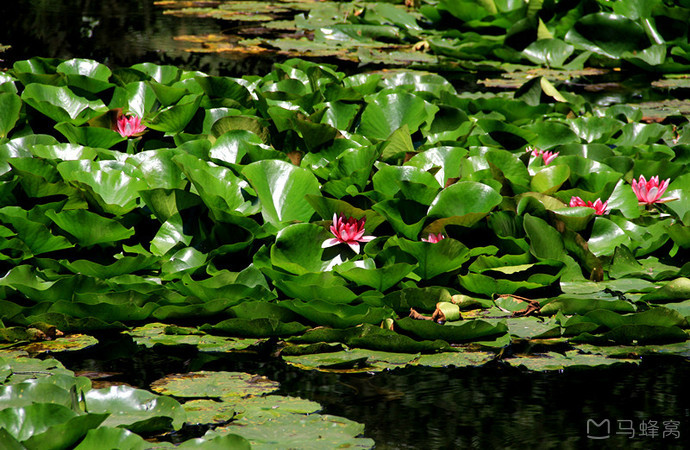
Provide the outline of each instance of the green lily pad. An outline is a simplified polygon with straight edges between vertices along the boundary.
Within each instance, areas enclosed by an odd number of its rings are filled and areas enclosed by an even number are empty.
[[[177,401],[169,397],[158,396],[150,392],[123,385],[106,388],[88,390],[84,395],[84,401],[88,410],[92,412],[110,413],[105,422],[105,426],[121,427],[126,428],[133,432],[140,433],[147,433],[167,430],[171,428],[179,429],[185,421],[185,414],[183,409]]]
[[[505,320],[509,329],[509,333],[513,336],[525,339],[538,339],[560,337],[561,333],[560,326],[552,321],[546,322],[535,317],[523,317],[519,318],[513,318]]]
[[[187,414],[187,423],[195,424],[212,423],[224,423],[238,416],[255,418],[264,416],[275,417],[286,414],[312,414],[318,412],[322,406],[315,402],[294,397],[287,397],[275,395],[265,395],[267,396],[231,399],[226,397],[224,401],[200,400],[192,400],[185,403],[184,407]]]
[[[676,343],[653,345],[613,345],[601,346],[590,344],[574,344],[574,348],[586,353],[599,354],[614,358],[633,358],[646,355],[678,355],[690,360],[690,341]]]
[[[367,372],[389,370],[405,366],[416,360],[417,355],[406,353],[397,353],[358,349],[354,349],[346,351],[296,356],[284,356],[283,359],[289,364],[302,369],[312,370],[315,369],[328,372],[344,372],[348,373],[359,372]]]
[[[476,367],[481,366],[495,359],[496,355],[492,352],[476,351],[459,351],[457,352],[446,352],[428,355],[423,355],[414,361],[413,365],[431,367]]]
[[[315,211],[304,199],[306,195],[320,195],[319,184],[315,176],[310,172],[286,162],[277,160],[264,160],[247,165],[242,171],[256,192],[262,204],[261,212],[265,220],[276,226],[283,222],[288,222],[294,220],[307,221]]]
[[[286,448],[322,448],[326,447],[335,448],[341,447],[354,448],[371,448],[375,445],[372,439],[356,437],[364,432],[364,425],[340,417],[316,414],[308,415],[290,414],[276,417],[265,417],[253,421],[250,417],[242,419],[227,426],[217,428],[213,431],[206,434],[206,438],[225,433],[237,434],[249,440],[253,449]]]
[[[162,394],[180,397],[207,397],[216,398],[253,396],[266,394],[277,390],[279,386],[277,382],[271,381],[264,377],[240,372],[213,372],[202,371],[183,374],[171,375],[151,383],[151,389]]]
[[[569,297],[564,295],[563,297],[558,297],[543,306],[539,312],[546,315],[553,314],[559,311],[565,314],[585,314],[590,311],[598,309],[604,309],[619,312],[634,312],[635,308],[632,303],[621,300],[609,300],[585,298],[581,298]]]
[[[441,339],[452,342],[475,340],[482,338],[503,334],[509,329],[506,325],[502,323],[493,324],[486,321],[477,319],[471,320],[463,320],[452,322],[448,322],[443,325],[438,324],[432,321],[422,320],[415,320],[407,317],[396,321],[396,324],[402,329],[413,333],[424,339]]]
[[[424,279],[432,278],[443,273],[449,272],[459,268],[469,259],[469,249],[461,243],[451,238],[447,238],[435,243],[409,241],[405,239],[399,238],[389,240],[388,245],[398,244],[403,251],[412,255],[418,262],[418,266],[413,271]]]
[[[503,359],[510,365],[516,367],[523,367],[529,370],[536,371],[559,370],[574,368],[605,366],[627,363],[630,364],[639,364],[639,360],[612,358],[600,355],[583,354],[576,350],[571,350],[563,354],[555,352],[549,352],[545,354],[539,354]]]
[[[55,353],[81,350],[98,344],[98,340],[92,336],[81,334],[73,334],[50,341],[35,342],[27,345],[21,346],[20,348],[33,355],[45,353]]]
[[[0,387],[0,409],[23,407],[36,403],[46,403],[62,405],[71,408],[78,397],[76,391],[72,392],[56,384],[49,382],[43,382],[49,377],[45,377],[37,379],[30,379],[23,382],[8,385]],[[77,381],[73,377],[72,382]]]
[[[71,409],[61,405],[48,403],[36,403],[25,407],[15,408],[8,408],[0,411],[0,427],[8,431],[11,436],[29,448],[37,448],[55,450],[66,448],[74,444],[91,429],[99,426],[106,418],[108,414],[87,414],[79,415]]]
[[[330,326],[337,328],[343,328],[364,323],[380,323],[383,319],[394,316],[392,310],[385,307],[374,307],[363,303],[355,306],[330,303],[317,300],[306,302],[298,300],[286,300],[279,302],[280,306],[287,308],[304,317],[318,324]]]
[[[419,341],[391,330],[365,323],[360,326],[344,329],[334,329],[323,327],[319,327],[309,330],[302,335],[290,338],[289,342],[302,343],[342,342],[352,347],[357,347],[389,352],[407,352],[411,353],[443,351],[448,351],[452,348],[448,343],[439,339],[424,341]]]
[[[233,419],[238,414],[234,402],[218,401],[201,399],[188,401],[183,404],[187,419],[185,423],[192,424],[204,424],[209,423],[214,424],[221,423],[225,423]]]
[[[680,277],[670,281],[662,286],[655,289],[655,290],[644,295],[641,299],[645,301],[652,301],[658,303],[662,303],[690,299],[690,279],[684,277]]]
[[[182,345],[195,345],[200,351],[211,352],[222,352],[241,351],[265,341],[261,339],[243,338],[234,338],[209,335],[194,328],[184,327],[172,327],[168,325],[160,323],[150,323],[122,333],[129,334],[137,344],[152,347],[159,344],[171,346]]]
[[[93,450],[99,448],[117,448],[131,450],[145,450],[150,444],[140,436],[126,429],[101,426],[97,428],[89,430],[85,437],[74,450]]]

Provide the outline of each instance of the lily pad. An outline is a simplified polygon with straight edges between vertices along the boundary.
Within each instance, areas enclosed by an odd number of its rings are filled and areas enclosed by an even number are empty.
[[[311,448],[315,449],[327,447],[334,448],[340,447],[355,448],[371,448],[375,445],[372,439],[356,437],[364,432],[364,425],[340,417],[316,414],[306,415],[291,414],[274,417],[266,417],[255,420],[244,418],[227,426],[217,428],[213,431],[206,434],[206,438],[226,433],[237,434],[249,440],[253,449],[298,448]]]
[[[169,397],[155,395],[150,392],[123,385],[106,388],[88,390],[84,395],[84,401],[88,410],[92,412],[109,413],[105,422],[105,426],[123,427],[137,433],[146,433],[167,430],[171,428],[179,429],[185,421],[185,414],[183,409],[177,401]]]
[[[170,346],[185,345],[195,345],[200,351],[211,352],[222,352],[241,351],[265,341],[261,339],[245,338],[233,338],[210,335],[202,332],[194,328],[184,327],[171,327],[168,325],[160,323],[150,323],[146,325],[122,333],[129,334],[137,344],[152,347],[156,345],[166,345]]]
[[[571,350],[563,354],[555,352],[551,352],[544,354],[536,354],[529,356],[523,356],[512,358],[506,358],[504,361],[515,367],[523,367],[529,370],[536,371],[559,370],[575,368],[606,366],[625,363],[632,364],[639,364],[640,360],[628,359],[610,358],[605,356],[580,353],[578,350]]]
[[[346,351],[296,356],[284,356],[283,359],[290,365],[303,369],[311,370],[315,369],[327,372],[341,372],[345,373],[364,372],[371,372],[395,369],[409,364],[417,358],[415,354],[386,352],[358,349],[353,349]]]
[[[422,355],[412,364],[416,366],[437,367],[479,367],[495,359],[496,355],[492,352],[476,351],[459,351],[457,352],[446,352],[429,355]]]
[[[216,398],[253,396],[266,394],[278,390],[279,384],[264,377],[240,372],[226,372],[222,371],[214,372],[201,371],[182,374],[171,375],[151,383],[151,389],[162,394],[173,395],[179,397],[207,397]]]
[[[75,351],[81,350],[98,344],[98,340],[92,336],[80,334],[75,334],[57,338],[57,339],[50,341],[35,342],[21,347],[21,349],[33,355],[48,353],[53,353]]]

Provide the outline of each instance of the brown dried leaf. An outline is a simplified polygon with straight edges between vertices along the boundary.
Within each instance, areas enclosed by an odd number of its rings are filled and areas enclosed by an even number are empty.
[[[411,307],[409,317],[416,320],[433,320],[432,317],[429,317],[421,314],[412,308]]]

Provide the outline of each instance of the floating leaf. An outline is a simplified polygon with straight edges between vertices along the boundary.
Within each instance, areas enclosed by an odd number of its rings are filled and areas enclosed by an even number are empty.
[[[312,216],[313,210],[305,199],[305,195],[320,195],[319,185],[314,175],[307,171],[283,161],[273,160],[254,162],[244,168],[243,173],[256,191],[262,206],[262,214],[265,220],[275,225],[293,220],[306,221]]]
[[[441,339],[453,342],[473,340],[484,337],[493,336],[505,333],[508,329],[504,323],[493,324],[483,320],[463,320],[455,322],[449,322],[444,325],[439,325],[432,321],[423,321],[415,320],[407,317],[396,321],[396,324],[402,329],[413,333],[424,339]]]
[[[211,372],[202,371],[183,374],[171,375],[151,383],[151,389],[162,394],[180,397],[199,397],[222,398],[235,397],[239,398],[251,395],[258,396],[272,392],[278,389],[278,383],[270,380],[265,377],[241,372]]]
[[[594,355],[582,354],[576,350],[566,351],[565,355],[556,352],[552,352],[530,356],[525,356],[514,358],[508,358],[504,360],[511,365],[517,367],[523,366],[529,370],[537,371],[554,370],[589,367],[606,366],[617,364],[639,364],[639,360],[627,359],[614,359],[599,355]]]
[[[177,430],[185,422],[185,415],[182,406],[175,400],[169,397],[155,395],[149,392],[122,385],[101,389],[94,389],[87,391],[84,395],[84,401],[89,411],[96,412],[110,413],[104,424],[108,426],[119,426],[138,433],[145,433],[165,430],[172,426]]]
[[[0,138],[6,138],[10,132],[14,127],[20,116],[20,112],[22,103],[21,99],[17,94],[9,92],[2,92],[0,95],[0,108],[3,112],[2,117],[0,117]]]

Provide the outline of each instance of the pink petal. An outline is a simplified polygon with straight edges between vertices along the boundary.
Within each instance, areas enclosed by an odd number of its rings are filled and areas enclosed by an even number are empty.
[[[322,248],[326,248],[334,246],[339,244],[341,242],[337,239],[333,238],[325,240],[322,244],[321,247]]]

